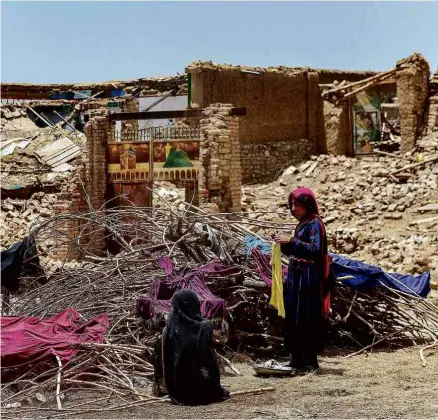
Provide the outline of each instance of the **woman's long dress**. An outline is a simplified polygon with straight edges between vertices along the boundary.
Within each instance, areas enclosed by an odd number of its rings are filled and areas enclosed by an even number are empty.
[[[299,225],[295,232],[295,241],[281,245],[281,252],[290,257],[287,280],[284,289],[284,296],[286,316],[285,329],[285,348],[293,355],[306,358],[310,356],[316,358],[316,354],[322,350],[323,342],[323,322],[322,287],[324,276],[324,236],[322,223],[318,218],[314,219]]]

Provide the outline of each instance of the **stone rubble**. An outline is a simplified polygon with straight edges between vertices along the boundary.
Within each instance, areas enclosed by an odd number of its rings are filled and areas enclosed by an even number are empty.
[[[326,224],[330,250],[379,266],[389,271],[408,273],[419,273],[431,269],[433,281],[438,278],[438,175],[438,161],[403,171],[398,183],[388,175],[392,172],[438,155],[438,134],[436,130],[417,142],[417,152],[410,152],[399,156],[378,155],[350,158],[343,156],[325,155],[313,156],[309,161],[287,168],[276,181],[269,184],[245,185],[242,190],[241,207],[250,219],[282,223],[291,222],[291,217],[286,204],[288,193],[300,185],[311,187],[317,196],[322,216]],[[6,198],[1,200],[0,229],[0,248],[5,249],[26,236],[34,224],[39,224],[54,214],[53,207],[57,205],[58,197],[56,193],[37,191],[28,198]],[[184,209],[184,191],[167,182],[160,182],[155,192],[164,200],[154,199],[156,207],[167,206],[166,201],[179,210]],[[51,273],[60,267],[59,263],[42,256],[42,262]],[[2,160],[2,174],[10,178],[12,173],[10,166],[14,163]],[[66,184],[73,173],[58,175],[59,183]],[[219,125],[214,127],[216,139],[220,143],[223,127]],[[49,251],[51,245],[49,241],[42,252]],[[229,199],[240,199],[240,192]],[[260,228],[257,233],[264,234],[269,232]],[[73,261],[68,264],[74,267],[80,263]],[[424,213],[422,209],[427,204],[430,208]],[[213,123],[223,123],[222,119]],[[211,208],[212,212],[220,210]]]
[[[428,159],[438,154],[438,132],[418,142],[419,152],[405,155],[399,158],[378,155],[352,158],[327,155],[314,156],[308,161],[298,167],[290,167],[273,183],[266,185],[249,185],[244,187],[242,206],[250,218],[281,223],[290,222],[291,216],[286,205],[287,197],[290,191],[299,186],[307,186],[313,189],[318,199],[321,213],[326,225],[330,251],[345,254],[368,263],[378,265],[389,271],[408,273],[420,273],[426,270],[431,270],[433,279],[438,279],[438,221],[437,212],[432,210],[425,215],[417,211],[424,205],[438,203],[438,161],[405,171],[411,173],[410,178],[402,178],[399,184],[388,176],[391,172],[418,161]],[[262,234],[269,233],[261,228],[258,233]]]

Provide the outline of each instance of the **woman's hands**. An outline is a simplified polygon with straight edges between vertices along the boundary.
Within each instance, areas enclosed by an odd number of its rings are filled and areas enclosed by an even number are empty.
[[[274,241],[277,243],[281,244],[285,244],[289,243],[293,241],[293,237],[289,235],[279,234],[275,234],[273,237]]]

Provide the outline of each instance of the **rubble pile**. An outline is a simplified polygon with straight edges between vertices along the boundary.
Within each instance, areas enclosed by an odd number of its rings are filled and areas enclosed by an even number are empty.
[[[438,277],[438,181],[438,133],[435,133],[418,142],[418,151],[404,155],[384,154],[352,158],[326,155],[314,156],[298,168],[290,167],[274,182],[268,185],[245,186],[242,206],[251,219],[260,220],[286,221],[291,217],[286,205],[288,193],[301,184],[311,187],[317,196],[322,216],[326,224],[331,251],[348,254],[367,263],[379,265],[389,270],[410,273],[419,273],[431,268],[433,275]],[[264,234],[266,229],[260,229],[259,233]]]
[[[73,99],[75,96],[75,92],[79,92],[78,97],[84,98],[80,94],[83,90],[91,90],[92,96],[101,96],[114,98],[124,94],[117,91],[124,91],[129,94],[135,92],[145,96],[153,96],[162,94],[172,89],[177,86],[181,94],[187,93],[187,74],[178,74],[162,77],[150,77],[124,81],[117,81],[113,80],[96,83],[89,83],[85,82],[72,84],[40,84],[18,83],[2,83],[2,90],[4,98],[15,98],[17,94],[24,94],[41,99],[50,97],[52,101],[66,96]]]
[[[103,344],[81,346],[80,351],[63,369],[63,388],[74,384],[79,378],[87,387],[108,389],[134,398],[138,397],[133,384],[140,376],[147,385],[152,378],[152,367],[142,360],[150,357],[155,335],[160,326],[139,318],[136,313],[136,300],[149,289],[154,278],[164,277],[159,262],[164,255],[171,258],[174,272],[179,276],[200,268],[220,257],[226,268],[206,274],[205,283],[214,295],[225,300],[227,308],[226,318],[220,323],[216,323],[218,340],[217,351],[224,353],[232,349],[266,357],[281,349],[281,323],[274,309],[269,306],[270,290],[262,280],[254,255],[248,254],[244,240],[250,230],[267,224],[263,222],[254,221],[247,227],[241,222],[218,215],[207,214],[196,208],[179,211],[164,206],[160,209],[120,208],[52,218],[43,227],[37,227],[31,233],[41,250],[48,241],[67,239],[59,227],[69,217],[83,220],[84,229],[98,230],[105,227],[123,250],[116,255],[99,256],[88,253],[84,262],[74,267],[64,265],[50,275],[46,284],[35,283],[10,300],[9,315],[45,317],[57,314],[72,306],[87,320],[106,312],[109,320],[109,327]],[[360,352],[383,342],[404,345],[414,342],[427,344],[438,341],[438,309],[428,300],[383,287],[366,291],[354,290],[339,282],[332,296],[331,330],[330,339],[332,343],[359,347]],[[48,374],[41,379],[38,369],[25,370],[3,369],[2,387],[20,390],[7,396],[8,404],[20,403],[39,392],[47,392],[54,384],[53,377]],[[49,371],[56,373],[57,367],[54,359]],[[281,225],[270,224],[269,229],[276,229]]]
[[[73,133],[54,125],[50,127],[41,128],[37,127],[20,107],[14,106],[15,111],[20,117],[7,120],[2,130],[0,177],[2,199],[1,203],[0,226],[0,248],[4,249],[27,236],[33,225],[40,223],[53,215],[52,206],[58,203],[75,176],[80,165],[81,152],[85,143],[85,136],[81,133]],[[2,105],[1,112],[6,112],[8,107]]]
[[[28,200],[9,198],[2,200],[1,204],[0,225],[0,235],[2,239],[1,244],[2,248],[6,248],[11,244],[20,241],[28,234],[32,227],[32,224],[36,224],[53,215],[52,209],[52,205],[57,202],[57,198],[56,194],[47,194],[39,192],[32,195],[32,197]]]
[[[29,135],[33,131],[38,129],[38,126],[29,118],[25,107],[15,104],[11,105],[4,105],[0,106],[0,110],[1,140],[3,141],[11,138]]]
[[[159,209],[164,208],[170,204],[174,208],[178,210],[184,210],[186,206],[185,203],[185,188],[178,188],[173,184],[169,182],[165,181],[159,181],[154,183],[154,207]]]

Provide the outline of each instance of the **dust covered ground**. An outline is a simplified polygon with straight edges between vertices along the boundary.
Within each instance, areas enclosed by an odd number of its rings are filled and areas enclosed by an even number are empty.
[[[275,391],[257,395],[248,395],[236,396],[223,403],[200,407],[187,407],[173,406],[168,403],[159,403],[117,411],[105,411],[105,408],[117,401],[98,401],[92,406],[94,411],[67,417],[56,411],[46,411],[41,406],[41,411],[25,412],[23,407],[20,413],[10,414],[3,418],[60,418],[93,419],[185,418],[214,419],[224,418],[237,419],[359,418],[438,418],[438,355],[437,351],[428,353],[426,368],[421,366],[418,347],[390,352],[381,352],[347,358],[339,355],[335,356],[326,355],[321,358],[321,368],[318,373],[300,377],[278,378],[261,378],[255,376],[249,363],[236,363],[235,366],[243,373],[241,377],[224,375],[222,382],[231,392],[264,387],[274,387]],[[66,407],[80,404],[83,400],[82,390],[69,393],[64,403]],[[56,406],[55,401],[47,401],[47,405]],[[96,394],[96,400],[103,396]]]

